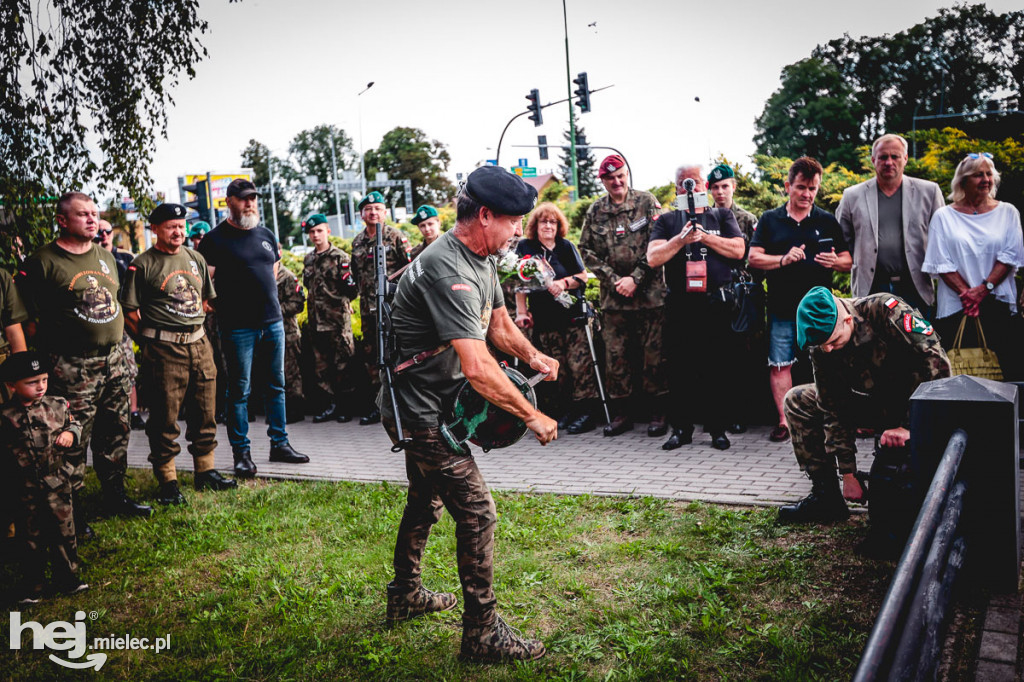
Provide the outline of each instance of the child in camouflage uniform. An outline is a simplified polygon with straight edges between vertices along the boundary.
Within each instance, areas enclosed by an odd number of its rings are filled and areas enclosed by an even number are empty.
[[[81,427],[72,417],[68,403],[64,398],[47,396],[48,370],[39,354],[28,350],[12,355],[0,368],[0,379],[8,385],[14,396],[0,408],[0,468],[9,486],[9,493],[16,503],[16,533],[19,543],[23,543],[20,559],[24,583],[20,604],[37,604],[42,598],[47,549],[51,554],[53,586],[59,591],[69,594],[81,592],[89,587],[78,578],[78,562],[70,480],[71,467],[66,461],[62,451],[74,445],[81,435]]]

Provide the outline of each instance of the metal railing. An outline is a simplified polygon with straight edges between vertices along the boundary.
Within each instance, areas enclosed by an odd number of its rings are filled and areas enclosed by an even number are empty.
[[[882,679],[897,680],[933,679],[946,622],[952,586],[963,564],[966,542],[958,533],[967,483],[957,478],[967,441],[967,433],[958,428],[950,438],[937,468],[870,635],[854,678],[854,682],[865,682]]]

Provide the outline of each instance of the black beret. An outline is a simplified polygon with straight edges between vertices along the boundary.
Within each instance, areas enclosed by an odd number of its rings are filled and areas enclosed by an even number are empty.
[[[169,220],[181,219],[185,219],[187,211],[185,207],[179,204],[167,203],[162,203],[155,208],[149,215],[149,221],[150,225],[157,225]]]
[[[7,360],[0,365],[0,381],[11,383],[24,379],[34,377],[49,372],[49,365],[42,355],[33,351],[23,351],[11,354]]]
[[[537,190],[517,175],[496,166],[482,166],[469,174],[465,189],[469,197],[500,215],[523,216],[531,211],[537,198]]]

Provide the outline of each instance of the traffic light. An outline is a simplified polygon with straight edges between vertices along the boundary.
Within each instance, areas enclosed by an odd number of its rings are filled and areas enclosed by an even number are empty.
[[[538,135],[538,143],[539,157],[541,160],[545,160],[549,159],[546,135]]]
[[[529,117],[530,120],[534,121],[535,128],[541,126],[543,122],[542,113],[540,102],[539,89],[532,89],[526,97],[529,101],[528,109],[531,113]]]
[[[585,134],[581,132],[577,132],[576,137],[576,155],[577,161],[586,161],[589,152],[588,143]]]
[[[194,201],[185,202],[184,206],[196,210],[203,219],[207,219],[210,214],[211,203],[210,199],[209,182],[204,179],[190,185],[184,185],[183,189],[187,192],[194,194],[196,198]]]
[[[579,87],[573,92],[577,97],[576,103],[579,107],[582,113],[587,113],[591,111],[590,96],[587,73],[582,71],[573,82]]]

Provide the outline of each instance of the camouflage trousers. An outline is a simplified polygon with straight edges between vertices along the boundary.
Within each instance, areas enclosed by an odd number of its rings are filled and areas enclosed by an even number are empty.
[[[627,311],[604,311],[603,316],[604,325],[602,332],[606,350],[606,390],[610,399],[626,398],[632,396],[634,376],[641,373],[643,391],[650,396],[664,396],[668,390],[667,369],[662,350],[664,317],[664,308]]]
[[[563,403],[567,406],[569,400],[576,401],[596,399],[598,395],[594,364],[590,354],[585,328],[581,326],[572,326],[563,330],[543,331],[535,331],[533,337],[534,345],[542,352],[559,361],[558,390]]]
[[[286,402],[291,403],[304,400],[304,396],[301,365],[302,343],[295,318],[287,318],[285,328],[284,370],[285,374],[285,386]]]
[[[108,355],[91,358],[51,354],[49,358],[53,369],[50,375],[49,394],[63,397],[68,400],[72,414],[83,427],[80,441],[66,451],[65,458],[74,470],[70,478],[72,491],[83,488],[87,457],[86,448],[92,448],[94,469],[102,485],[106,485],[123,478],[126,468],[130,428],[129,424],[131,380],[129,363],[135,360],[128,358],[121,343],[113,345]]]
[[[27,583],[41,586],[49,552],[54,582],[70,582],[76,576],[79,567],[74,523],[70,482],[64,478],[62,486],[55,490],[29,483],[19,491],[15,520],[17,542],[20,546],[20,560]]]
[[[152,389],[150,401],[150,415],[146,427],[150,448],[149,459],[158,482],[162,483],[178,479],[174,459],[181,449],[177,441],[180,431],[177,420],[182,404],[185,408],[186,438],[189,442],[188,450],[192,454],[196,473],[214,469],[214,451],[217,445],[215,416],[216,396],[216,368],[209,340],[205,336],[194,343],[180,344],[148,338],[143,348],[143,377]]]
[[[357,343],[357,360],[359,364],[354,369],[356,389],[360,394],[359,398],[365,402],[373,403],[380,388],[379,368],[377,366],[377,331],[375,314],[361,317],[362,340]]]
[[[398,532],[394,556],[395,584],[399,591],[412,592],[421,585],[421,560],[432,527],[441,517],[443,509],[447,509],[455,522],[456,550],[459,576],[463,591],[464,623],[475,625],[487,625],[494,621],[496,600],[493,588],[493,557],[496,508],[488,487],[472,456],[453,455],[446,447],[438,427],[405,432],[415,442],[405,450],[406,468],[409,484],[406,504]],[[393,421],[385,420],[384,425],[393,442],[398,439]]]
[[[355,343],[350,330],[327,330],[312,332],[312,345],[317,385],[324,396],[329,396],[332,401],[342,394],[350,394],[354,390],[352,372],[356,368],[362,371],[361,362],[353,359],[355,352]],[[376,360],[374,357],[374,369]]]
[[[856,452],[855,429],[861,426],[872,426],[870,420],[855,420],[860,423],[843,424],[820,407],[815,384],[806,384],[794,387],[787,392],[784,401],[784,412],[790,431],[794,453],[801,470],[811,473],[820,470],[838,470],[843,474],[856,472]]]

